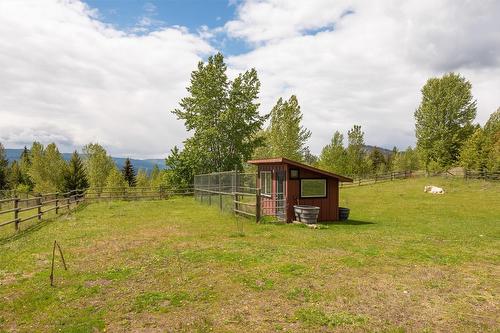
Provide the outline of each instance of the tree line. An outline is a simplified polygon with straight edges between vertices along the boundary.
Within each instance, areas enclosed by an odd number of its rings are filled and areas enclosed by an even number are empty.
[[[9,162],[6,158],[4,147],[0,142],[0,190],[15,190],[19,192],[34,192],[38,193],[67,192],[74,190],[89,188],[99,193],[106,190],[124,190],[129,187],[145,187],[158,188],[165,183],[165,174],[156,165],[149,175],[143,168],[136,172],[129,158],[126,159],[123,168],[119,169],[103,147],[95,142],[83,146],[83,155],[74,150],[69,161],[64,160],[55,143],[45,146],[38,142],[34,142],[29,150],[26,146],[18,161]]]
[[[315,166],[336,173],[358,178],[367,177],[392,171],[411,171],[424,169],[430,173],[443,171],[457,165],[471,170],[495,172],[500,170],[500,108],[492,114],[484,126],[474,123],[477,111],[477,102],[472,95],[472,84],[459,74],[453,73],[429,79],[421,89],[421,103],[414,113],[415,123],[416,145],[400,152],[395,146],[390,153],[383,153],[379,148],[367,149],[361,126],[355,125],[345,134],[334,130],[330,142],[323,147],[318,157],[312,154],[307,144],[312,132],[302,125],[303,116],[298,99],[294,94],[287,99],[279,98],[268,114],[259,114],[258,98],[261,86],[256,69],[250,69],[229,80],[223,55],[219,53],[209,57],[206,62],[201,61],[192,73],[187,96],[180,101],[179,108],[170,111],[183,121],[190,136],[184,143],[183,148],[174,147],[166,159],[167,170],[160,171],[157,166],[149,176],[143,169],[136,173],[128,158],[123,171],[118,169],[104,148],[98,144],[89,144],[84,147],[82,157],[76,151],[69,162],[65,162],[54,143],[45,146],[35,142],[30,149],[25,149],[19,162],[8,162],[0,144],[0,189],[34,190],[38,192],[65,191],[89,186],[94,189],[158,186],[181,188],[190,187],[196,174],[253,168],[245,163],[250,159],[283,157]]]
[[[454,166],[462,166],[468,169],[491,171],[500,171],[500,149],[499,110],[493,113],[484,127],[473,123],[476,116],[476,101],[472,95],[470,82],[458,74],[452,73],[428,80],[421,90],[422,98],[420,105],[414,113],[417,145],[400,152],[395,146],[389,154],[382,153],[380,149],[366,149],[363,132],[360,125],[354,125],[347,133],[347,145],[341,132],[334,131],[331,141],[322,149],[319,157],[312,154],[307,144],[312,132],[302,125],[302,114],[297,97],[293,95],[286,100],[280,97],[268,114],[262,115],[258,112],[259,105],[257,101],[261,83],[254,68],[239,74],[233,82],[228,79],[223,55],[219,53],[208,58],[207,62],[200,62],[196,70],[192,72],[188,95],[180,101],[179,108],[172,111],[184,123],[186,128],[192,135],[184,143],[184,149],[174,147],[165,162],[171,171],[171,181],[184,185],[191,184],[195,174],[244,169],[246,161],[251,158],[283,157],[302,162],[333,172],[358,178],[394,171],[410,171],[424,169],[429,173],[443,171]]]

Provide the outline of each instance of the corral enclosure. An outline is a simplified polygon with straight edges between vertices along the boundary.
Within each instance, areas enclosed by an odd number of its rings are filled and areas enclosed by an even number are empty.
[[[202,205],[188,197],[173,197],[163,201],[101,202],[83,206],[75,212],[40,224],[0,243],[0,331],[61,331],[65,332],[116,331],[228,331],[247,332],[249,327],[256,331],[468,331],[495,331],[498,327],[498,289],[500,234],[500,183],[436,178],[419,178],[341,189],[342,197],[351,209],[351,220],[332,224],[315,230],[295,225],[273,224],[256,224],[251,220],[220,213],[219,208]],[[61,244],[69,270],[63,272],[60,261],[56,260],[55,287],[49,288],[51,251],[54,239]],[[441,197],[423,193],[423,186],[429,184],[444,187],[447,193]]]

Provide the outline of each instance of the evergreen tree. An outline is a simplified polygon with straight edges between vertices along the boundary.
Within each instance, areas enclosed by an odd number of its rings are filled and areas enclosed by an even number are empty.
[[[370,153],[369,156],[368,156],[371,162],[371,170],[373,174],[381,174],[385,172],[387,170],[386,165],[387,162],[384,155],[382,153],[376,146]]]
[[[417,147],[422,153],[427,171],[431,162],[437,167],[446,168],[452,165],[458,160],[461,148],[464,143],[474,131],[472,123],[476,115],[476,100],[473,99],[470,82],[458,74],[450,73],[440,78],[430,78],[422,89],[422,102],[415,112]]]
[[[173,164],[178,165],[177,159],[181,157],[183,169],[179,170],[171,166],[169,172],[175,180],[183,184],[190,182],[195,173],[231,170],[235,168],[241,170],[244,162],[250,158],[255,148],[262,144],[262,140],[255,135],[261,128],[266,118],[259,115],[257,99],[260,87],[257,72],[253,69],[238,75],[234,81],[228,80],[226,73],[227,66],[221,53],[208,58],[208,63],[199,62],[197,70],[191,73],[191,84],[187,89],[189,96],[182,99],[180,103],[180,109],[176,109],[172,112],[184,121],[187,130],[193,133],[192,137],[186,139],[183,152],[175,148],[170,159]]]
[[[83,150],[85,158],[85,163],[84,163],[86,172],[90,187],[91,188],[99,193],[100,193],[105,186],[110,172],[112,170],[116,167],[111,157],[107,155],[106,150],[100,145],[96,143],[90,143],[83,147]]]
[[[126,181],[130,187],[135,187],[136,185],[136,178],[135,171],[131,162],[130,158],[127,158],[124,165],[122,170],[123,176]]]
[[[333,136],[330,143],[323,148],[319,160],[319,167],[325,170],[340,174],[344,174],[348,173],[347,166],[347,154],[343,144],[344,136],[338,131],[336,131]]]
[[[28,191],[28,192],[32,190],[34,185],[29,175],[29,171],[31,167],[31,153],[29,149],[25,146],[23,152],[22,152],[20,157],[19,166],[22,176],[22,180],[24,180],[18,185],[23,185]]]
[[[311,137],[311,132],[301,125],[302,115],[298,101],[295,95],[292,95],[288,101],[284,101],[281,97],[271,111],[270,116],[270,124],[267,130],[267,143],[270,153],[274,157],[282,157],[297,161],[304,161],[305,154],[307,150],[306,141]]]
[[[77,151],[74,151],[72,155],[70,160],[65,168],[63,186],[64,192],[67,192],[75,190],[85,189],[89,186],[83,163]]]
[[[8,161],[6,158],[6,156],[4,147],[1,142],[0,145],[0,190],[4,190],[7,189],[9,184],[8,179]]]

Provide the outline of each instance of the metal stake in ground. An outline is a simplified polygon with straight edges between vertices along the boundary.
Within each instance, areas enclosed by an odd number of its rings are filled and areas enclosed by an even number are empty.
[[[61,247],[59,245],[56,240],[54,242],[52,256],[52,261],[50,279],[50,285],[53,286],[54,286],[53,282],[54,276],[54,267],[55,255],[56,245],[57,247],[59,252],[62,260],[63,265],[65,270],[67,270],[67,268],[63,254]]]

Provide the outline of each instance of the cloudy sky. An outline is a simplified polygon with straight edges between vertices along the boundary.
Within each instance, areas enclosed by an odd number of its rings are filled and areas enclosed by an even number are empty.
[[[23,147],[35,140],[45,143],[56,142],[63,151],[70,151],[92,141],[104,144],[113,155],[145,158],[166,156],[173,145],[181,145],[187,135],[182,124],[170,112],[185,95],[190,73],[199,61],[218,51],[224,52],[231,76],[255,66],[261,80],[261,113],[267,113],[278,98],[296,94],[302,107],[305,126],[313,132],[309,144],[312,151],[318,154],[336,129],[345,133],[354,124],[362,124],[366,143],[390,148],[395,145],[401,148],[414,144],[414,128],[413,113],[420,100],[420,89],[428,78],[452,71],[460,73],[472,82],[474,95],[478,101],[477,122],[483,124],[500,105],[500,0],[471,1],[453,0],[406,1],[260,0],[225,1],[221,0],[109,1],[1,0],[0,6],[0,141],[8,148]]]

